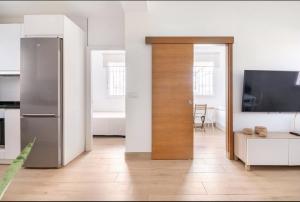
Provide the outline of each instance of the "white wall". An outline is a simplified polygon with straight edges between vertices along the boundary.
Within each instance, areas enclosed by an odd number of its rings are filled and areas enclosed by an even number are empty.
[[[107,72],[107,67],[103,67],[103,56],[102,51],[92,51],[91,56],[92,78],[92,85],[93,97],[92,101],[93,111],[96,112],[124,112],[125,110],[125,97],[123,96],[110,96],[108,93],[108,85],[107,81],[108,77]]]
[[[0,24],[4,24],[15,23],[23,23],[23,17],[0,17]]]
[[[20,77],[18,76],[0,76],[0,101],[20,101]]]
[[[127,133],[126,152],[151,152],[151,47],[145,44],[145,36],[235,36],[233,61],[234,73],[233,85],[234,107],[234,130],[239,130],[245,127],[252,127],[256,125],[266,125],[270,131],[289,131],[293,115],[280,113],[241,113],[241,106],[243,71],[245,69],[299,70],[300,64],[299,54],[300,50],[300,2],[186,2],[148,2],[149,8],[148,13],[129,12],[125,14],[125,45],[127,53],[127,92],[128,96],[126,100],[127,120]]]
[[[125,20],[125,39],[126,61],[126,152],[147,152],[151,151],[152,138],[151,135],[151,109],[152,105],[151,98],[151,47],[146,45],[145,44],[145,38],[148,34],[148,28],[147,21],[149,16],[145,13],[138,13],[134,12],[126,15]]]
[[[93,47],[99,47],[105,50],[106,49],[115,49],[120,50],[124,49],[124,17],[123,13],[119,13],[119,14],[110,15],[106,16],[93,16],[88,18],[88,46]]]

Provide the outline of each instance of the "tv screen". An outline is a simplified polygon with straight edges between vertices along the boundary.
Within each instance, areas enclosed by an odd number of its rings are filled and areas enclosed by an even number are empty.
[[[300,112],[300,72],[296,71],[271,71],[249,70],[245,70],[244,75],[243,97],[242,100],[242,111],[245,112]]]

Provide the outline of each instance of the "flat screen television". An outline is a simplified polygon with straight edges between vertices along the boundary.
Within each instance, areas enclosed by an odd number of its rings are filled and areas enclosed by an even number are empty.
[[[242,99],[242,111],[245,112],[300,112],[300,72],[296,71],[272,71],[250,70],[245,70],[244,73],[243,98]]]

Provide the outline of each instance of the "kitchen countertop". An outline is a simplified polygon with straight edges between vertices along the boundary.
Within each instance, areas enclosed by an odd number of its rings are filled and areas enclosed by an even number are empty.
[[[19,109],[20,107],[20,102],[18,101],[0,101],[0,109]]]

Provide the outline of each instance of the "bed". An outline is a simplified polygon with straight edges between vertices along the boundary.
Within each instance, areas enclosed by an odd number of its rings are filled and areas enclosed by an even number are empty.
[[[125,136],[125,121],[126,115],[125,117],[125,112],[94,112],[93,114],[93,118],[92,125],[93,123],[92,129],[93,135],[113,136]]]

